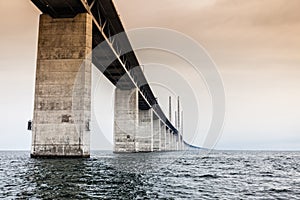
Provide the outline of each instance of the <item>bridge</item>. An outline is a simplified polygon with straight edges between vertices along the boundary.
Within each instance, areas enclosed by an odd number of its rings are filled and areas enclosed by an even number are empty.
[[[177,100],[175,125],[171,123],[172,110],[171,99],[169,99],[169,114],[168,118],[162,110],[145,77],[138,60],[131,46],[113,1],[109,0],[31,0],[42,13],[40,17],[35,89],[34,112],[32,123],[32,142],[31,157],[90,157],[90,151],[91,92],[91,68],[93,63],[115,87],[114,126],[114,152],[119,153],[166,151],[182,150],[190,146],[183,138],[183,122],[179,99]]]

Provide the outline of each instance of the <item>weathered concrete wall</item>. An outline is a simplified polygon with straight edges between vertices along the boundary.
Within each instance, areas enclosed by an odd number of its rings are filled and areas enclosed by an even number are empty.
[[[161,149],[161,130],[160,119],[156,118],[154,118],[153,121],[153,151],[160,151]],[[154,112],[153,115],[155,115]]]
[[[149,152],[153,151],[153,113],[152,109],[148,109],[150,110],[139,110],[139,119],[138,128],[136,136],[136,151],[139,152]]]
[[[136,152],[136,137],[137,131],[139,110],[138,109],[138,89],[127,90],[123,90],[116,88],[115,91],[115,96],[114,129],[114,152]]]
[[[49,157],[64,156],[88,157],[90,154],[90,144],[89,139],[90,135],[88,126],[91,116],[91,60],[89,55],[92,49],[92,18],[87,14],[79,14],[75,18],[57,19],[52,19],[49,15],[42,14],[40,17],[37,62],[36,75],[34,108],[32,146],[31,155],[33,157],[45,156]]]

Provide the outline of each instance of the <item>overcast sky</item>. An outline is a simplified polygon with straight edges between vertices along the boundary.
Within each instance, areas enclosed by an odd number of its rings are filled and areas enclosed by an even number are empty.
[[[299,10],[300,0],[255,0],[249,1],[227,0],[189,0],[185,1],[179,0],[116,0],[116,6],[126,30],[145,27],[160,27],[176,30],[194,39],[204,47],[216,64],[223,79],[226,97],[226,119],[222,136],[217,146],[218,149],[287,149],[291,150],[300,149],[300,78],[300,14]],[[10,1],[0,0],[0,37],[1,44],[0,49],[0,90],[1,94],[0,103],[0,149],[30,149],[31,139],[31,133],[26,131],[26,120],[32,119],[36,54],[39,11],[33,6],[29,0],[19,1]],[[153,66],[145,69],[149,82],[156,82],[151,73],[155,73],[159,66]],[[108,94],[106,100],[111,101],[110,84],[102,80],[102,92]],[[107,121],[103,125],[108,134],[112,129],[112,122]],[[147,60],[147,54],[138,53],[139,58],[142,62]],[[165,110],[166,104],[165,97],[157,95]],[[102,108],[109,112],[114,108],[110,105]],[[94,141],[91,147],[99,148]],[[186,117],[190,116],[187,106],[183,105],[187,108]],[[160,88],[154,85],[158,95]]]

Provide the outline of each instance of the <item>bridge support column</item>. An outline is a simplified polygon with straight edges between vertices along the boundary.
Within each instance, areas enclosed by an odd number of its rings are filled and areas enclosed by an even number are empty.
[[[161,138],[160,147],[161,151],[165,151],[166,149],[166,126],[162,123],[164,122],[160,122],[161,130],[160,128],[161,132]]]
[[[173,146],[172,144],[172,150],[176,150],[176,136],[173,132],[172,134],[172,142]]]
[[[176,150],[179,151],[180,149],[180,143],[179,139],[180,141],[179,133],[176,137]]]
[[[173,131],[170,131],[171,139],[171,149],[173,152],[174,148],[174,136]]]
[[[179,133],[178,135],[178,141],[177,139],[178,149],[176,150],[181,150],[181,138]]]
[[[166,129],[166,151],[170,151],[171,149],[171,134],[169,129]]]
[[[177,133],[175,136],[174,134],[175,140],[175,150],[178,151],[179,149],[179,145],[178,147],[179,144],[179,140],[178,142],[179,137],[177,136],[179,136]]]
[[[161,149],[161,130],[160,119],[158,117],[157,118],[153,112],[153,118],[154,116],[153,121],[153,151],[160,151]]]
[[[89,55],[92,49],[92,18],[87,14],[79,14],[73,18],[52,18],[45,14],[40,15],[38,47],[36,75],[35,89],[34,112],[32,130],[32,138],[31,157],[89,157],[90,153],[89,128],[89,123],[91,116],[91,59]]]
[[[170,150],[173,151],[173,134],[172,130],[169,130],[170,138]]]
[[[174,149],[172,150],[176,151],[177,149],[177,135],[175,134],[173,134],[174,140]]]
[[[123,90],[116,88],[115,91],[115,95],[114,128],[114,152],[118,153],[125,152],[136,152],[136,142],[138,137],[137,135],[138,117],[139,113],[138,106],[138,89],[127,90]]]
[[[182,135],[180,133],[179,138],[179,150],[183,150],[183,144],[182,141],[183,143],[182,139]]]
[[[149,152],[153,151],[153,113],[152,109],[148,109],[150,110],[139,110],[138,131],[137,129],[136,136],[136,151],[139,152]]]
[[[178,150],[177,146],[178,142],[177,138],[177,134],[174,134],[174,149],[175,151]]]
[[[165,144],[166,142],[165,151],[169,151],[169,138],[170,138],[169,134],[169,130],[166,126],[166,139]]]
[[[179,132],[176,136],[176,149],[177,151],[180,150],[179,145],[180,144],[179,141],[180,137],[179,139]]]
[[[181,150],[181,134],[178,134],[178,150]]]

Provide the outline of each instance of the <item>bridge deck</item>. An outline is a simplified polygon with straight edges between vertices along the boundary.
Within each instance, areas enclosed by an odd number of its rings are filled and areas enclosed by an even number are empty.
[[[139,95],[139,108],[143,110],[149,109],[150,105],[154,110],[170,129],[176,134],[179,132],[177,130],[167,118],[159,105],[146,79],[135,54],[128,39],[126,34],[122,34],[121,39],[116,39],[112,44],[114,49],[119,49],[120,53],[119,60],[114,53],[110,46],[106,43],[103,35],[94,24],[93,27],[93,51],[92,60],[94,65],[117,87],[123,89],[127,89],[134,88],[136,84],[144,95]],[[103,31],[108,38],[120,33],[126,33],[112,0],[85,0],[89,5],[93,5],[91,11],[98,23],[103,27]],[[54,18],[64,18],[73,17],[80,13],[88,12],[80,0],[32,0],[33,3],[44,13],[49,15]],[[124,61],[126,68],[129,72],[132,80],[126,72],[120,60]]]

